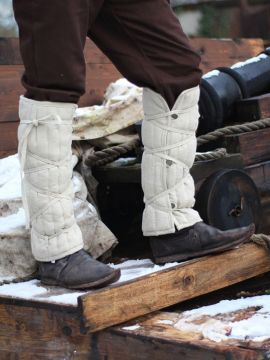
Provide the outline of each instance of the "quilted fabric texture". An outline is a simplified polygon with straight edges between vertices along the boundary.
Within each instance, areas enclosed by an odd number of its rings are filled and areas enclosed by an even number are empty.
[[[144,209],[142,228],[145,236],[154,236],[171,233],[175,232],[175,228],[178,230],[191,226],[200,221],[202,221],[198,213],[192,208],[195,202],[194,195],[195,191],[193,179],[190,174],[190,169],[194,162],[196,150],[196,131],[198,124],[199,114],[198,109],[199,91],[199,87],[195,87],[182,92],[179,96],[171,110],[162,96],[146,87],[143,93],[143,104],[145,116],[142,126],[142,138],[144,145],[144,152],[142,162],[142,184],[144,192],[145,210]]]
[[[71,151],[72,119],[77,105],[64,103],[41,102],[28,99],[21,95],[19,109],[20,123],[18,131],[19,147],[18,151],[21,165],[22,179],[22,196],[27,218],[27,227],[31,226],[31,246],[34,257],[39,261],[53,261],[73,253],[83,248],[83,243],[81,231],[75,220],[72,201],[74,195],[71,181],[72,173]]]

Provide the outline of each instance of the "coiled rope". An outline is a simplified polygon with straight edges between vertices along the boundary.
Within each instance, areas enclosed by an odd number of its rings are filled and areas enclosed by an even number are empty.
[[[94,152],[91,150],[87,150],[83,156],[83,162],[85,166],[92,167],[103,166],[114,161],[115,160],[131,151],[136,150],[140,145],[140,141],[139,139],[135,139],[126,143],[108,148],[98,151]]]
[[[118,145],[98,151],[88,150],[84,153],[83,157],[83,161],[86,166],[90,167],[94,167],[103,166],[110,163],[124,155],[132,151],[139,149],[141,144],[139,139],[135,139],[126,143]],[[219,139],[224,136],[231,135],[237,135],[270,127],[270,118],[264,119],[247,123],[228,126],[200,136],[197,138],[197,142],[198,146],[200,146]],[[201,153],[196,155],[195,161],[204,161],[217,159],[228,156],[225,149],[219,149],[211,152]]]
[[[202,135],[197,138],[197,142],[198,146],[200,146],[210,142],[218,139],[221,137],[229,135],[236,135],[249,132],[258,130],[270,127],[270,118],[260,120],[256,121],[247,123],[234,125],[225,127],[206,134]]]

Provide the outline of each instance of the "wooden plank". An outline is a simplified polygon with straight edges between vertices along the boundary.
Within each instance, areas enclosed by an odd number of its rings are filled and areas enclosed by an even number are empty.
[[[26,93],[20,82],[21,77],[24,69],[22,65],[2,65],[0,68],[0,122],[14,121],[18,121],[18,107],[19,95]],[[112,64],[105,64],[87,64],[86,79],[86,93],[80,98],[79,107],[88,106],[102,102],[104,97],[104,91],[111,82],[115,81],[121,77],[120,73],[115,68]]]
[[[236,114],[235,118],[237,122],[247,122],[268,118],[270,117],[270,94],[266,94],[259,96],[250,98],[239,101],[236,105]]]
[[[28,304],[21,306],[1,303],[0,306],[0,320],[1,324],[0,331],[0,356],[1,360],[5,360],[18,359],[22,360],[41,359],[49,359],[56,360],[73,359],[84,360],[88,359],[91,352],[89,337],[84,335],[81,331],[79,318],[77,313],[65,311],[37,308]]]
[[[0,65],[17,65],[22,64],[22,61],[19,48],[19,42],[17,38],[0,38]]]
[[[98,290],[79,297],[79,304],[84,322],[84,325],[89,331],[94,332],[105,328],[169,306],[183,301],[233,284],[269,271],[270,269],[270,261],[269,256],[265,250],[253,244],[247,244],[239,248],[209,257],[205,257],[188,262],[180,264],[172,268],[121,284],[116,284],[104,289]]]
[[[193,47],[199,52],[202,57],[202,66],[205,71],[209,71],[218,66],[230,66],[234,63],[255,56],[264,49],[264,43],[262,39],[239,39],[235,40],[231,39],[219,39],[197,38],[192,38],[190,41]],[[20,55],[19,42],[17,38],[0,38],[0,65],[18,65],[23,63]],[[91,40],[87,39],[84,52],[85,53],[86,63],[99,64],[110,63],[110,61],[98,48]]]
[[[40,309],[27,305],[20,306],[12,304],[0,304],[0,319],[1,323],[0,334],[0,359],[5,360],[17,359],[26,360],[38,359],[43,360],[102,360],[144,360],[148,359],[161,360],[167,359],[174,360],[207,360],[211,359],[222,360],[255,360],[266,359],[267,349],[251,349],[235,345],[226,346],[225,344],[214,343],[206,340],[188,339],[179,332],[168,325],[159,322],[165,319],[175,322],[177,318],[177,313],[160,312],[145,318],[135,320],[140,324],[140,328],[132,331],[122,328],[132,324],[126,324],[120,327],[111,328],[101,332],[93,334],[83,332],[80,326],[80,320],[77,313],[64,311],[45,309]]]
[[[270,159],[270,144],[269,140],[270,134],[270,128],[264,129],[238,135],[232,135],[224,137],[225,147],[229,153],[240,153],[243,161],[244,166],[250,165],[262,162]]]
[[[169,320],[173,323],[177,320],[179,312],[198,307],[215,303],[223,299],[234,298],[239,291],[269,289],[269,273],[245,282],[208,295],[179,304],[173,313],[159,312],[123,325],[107,329],[93,334],[85,332],[80,323],[80,315],[77,308],[33,302],[26,300],[6,299],[0,296],[0,359],[7,360],[15,359],[26,360],[38,359],[67,360],[75,359],[82,360],[90,359],[127,360],[148,359],[161,360],[168,359],[168,353],[170,360],[199,360],[220,359],[225,360],[232,359],[236,360],[243,359],[265,359],[262,354],[266,356],[268,350],[249,348],[249,343],[245,346],[236,344],[227,346],[226,344],[214,343],[204,340],[198,340],[195,336],[188,338],[168,324],[160,323],[160,321]],[[123,329],[133,324],[139,324],[140,328],[133,330]],[[57,292],[57,288],[52,289]]]
[[[262,39],[239,39],[235,40],[229,39],[213,39],[199,38],[190,39],[193,46],[201,56],[202,60],[201,64],[201,68],[203,71],[205,73],[214,69],[218,67],[229,67],[235,63],[239,62],[258,55],[258,54],[264,50],[264,44]]]
[[[127,323],[120,327],[116,327],[111,330],[104,331],[96,335],[97,342],[96,351],[97,359],[104,358],[121,360],[128,359],[132,360],[141,359],[149,359],[162,360],[166,359],[175,360],[207,360],[211,359],[220,360],[264,360],[267,353],[267,349],[249,349],[248,345],[238,344],[237,341],[229,344],[212,342],[206,339],[201,339],[197,334],[186,334],[174,328],[173,324],[177,322],[179,314],[166,312],[159,312],[148,317],[136,320],[135,322]],[[135,329],[129,327],[135,324],[138,325]]]
[[[24,93],[24,89],[20,83],[21,76],[23,71],[23,65],[2,65],[0,68],[0,122],[14,121],[18,121],[18,106],[19,96]]]
[[[17,137],[17,133],[18,121],[17,123],[13,122],[9,122],[5,123],[1,123],[0,128],[1,128],[0,135],[0,158],[6,156],[17,153],[17,142],[18,144]]]

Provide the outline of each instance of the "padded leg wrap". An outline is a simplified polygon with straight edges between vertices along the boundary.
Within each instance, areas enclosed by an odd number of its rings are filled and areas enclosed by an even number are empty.
[[[27,225],[31,227],[31,246],[34,257],[39,261],[53,261],[73,253],[83,248],[83,241],[81,231],[75,220],[72,201],[73,191],[71,179],[72,175],[71,149],[72,133],[72,121],[74,112],[77,106],[73,104],[65,103],[41,102],[28,99],[22,96],[20,100],[19,110],[20,122],[18,131],[19,147],[18,151],[21,164],[22,178],[22,189],[23,201],[26,214]]]
[[[200,221],[202,221],[198,213],[193,208],[195,201],[194,197],[195,191],[193,179],[190,174],[190,169],[194,162],[196,151],[196,131],[198,124],[199,113],[198,111],[199,87],[195,87],[182,92],[175,103],[174,107],[170,110],[166,102],[162,96],[147,88],[144,89],[143,98],[144,111],[145,115],[142,127],[142,138],[144,145],[144,152],[142,162],[142,184],[144,192],[145,210],[144,209],[142,228],[145,236],[154,236],[171,233],[175,232],[175,228],[178,230],[191,226]]]

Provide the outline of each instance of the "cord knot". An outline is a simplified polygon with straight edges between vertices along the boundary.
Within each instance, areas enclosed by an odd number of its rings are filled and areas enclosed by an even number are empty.
[[[37,119],[33,119],[33,126],[37,127],[39,124],[39,120]]]

